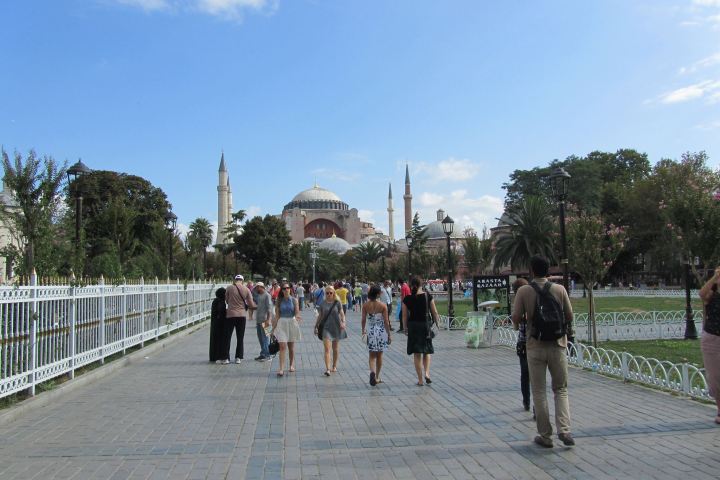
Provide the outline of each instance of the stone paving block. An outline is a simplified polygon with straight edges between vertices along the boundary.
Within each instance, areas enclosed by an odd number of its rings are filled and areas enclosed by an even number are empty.
[[[520,403],[518,362],[513,350],[501,347],[473,350],[463,346],[463,332],[441,332],[436,341],[432,386],[416,388],[411,359],[405,355],[401,336],[384,356],[383,384],[371,388],[367,383],[367,353],[359,338],[359,314],[348,314],[349,338],[342,343],[339,372],[328,378],[322,375],[322,344],[312,338],[309,322],[302,326],[305,340],[297,344],[297,372],[280,379],[273,374],[278,362],[245,362],[241,365],[220,366],[206,362],[208,328],[178,340],[142,362],[124,368],[92,384],[68,391],[58,402],[0,427],[0,478],[82,478],[124,478],[257,479],[450,478],[716,478],[720,468],[720,429],[712,424],[713,410],[704,405],[571,368],[569,388],[576,447],[544,450],[534,446],[535,424]],[[245,341],[249,358],[258,351],[254,335],[247,331]]]

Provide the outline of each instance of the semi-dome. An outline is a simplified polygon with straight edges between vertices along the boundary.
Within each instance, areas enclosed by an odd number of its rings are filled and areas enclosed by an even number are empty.
[[[431,239],[438,239],[440,238],[445,239],[446,237],[441,221],[437,220],[428,224],[426,227],[426,238]],[[462,234],[456,231],[452,231],[451,238],[462,238]]]
[[[336,236],[334,233],[333,236],[322,241],[318,244],[318,248],[334,252],[340,255],[342,255],[348,251],[352,248],[350,244],[345,240]]]
[[[348,205],[341,200],[338,195],[331,191],[321,187],[316,184],[311,188],[303,191],[294,196],[291,202],[284,206],[284,210],[288,210],[293,208],[312,209],[343,210],[349,210]]]

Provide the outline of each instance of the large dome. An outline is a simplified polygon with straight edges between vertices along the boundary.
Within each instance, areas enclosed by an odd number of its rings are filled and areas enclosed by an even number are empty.
[[[335,193],[324,188],[315,185],[311,188],[303,191],[297,194],[289,203],[285,205],[284,210],[289,210],[294,208],[298,208],[312,210],[312,209],[325,210],[349,210],[348,205],[341,200]]]
[[[430,223],[426,226],[426,237],[429,239],[445,239],[446,235],[443,229],[442,222],[438,220]],[[455,231],[451,234],[451,238],[455,239],[458,238],[462,238],[462,234]]]
[[[297,194],[292,200],[293,202],[310,201],[324,200],[335,201],[341,202],[341,199],[333,192],[318,186],[317,184],[311,188],[303,191]]]

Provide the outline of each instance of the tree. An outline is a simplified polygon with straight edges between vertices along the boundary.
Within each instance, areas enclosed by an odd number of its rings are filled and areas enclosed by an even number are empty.
[[[192,240],[197,243],[197,247],[201,249],[203,257],[203,276],[207,275],[207,248],[211,245],[213,236],[212,226],[208,220],[202,217],[200,217],[190,224],[189,228],[190,228],[189,236],[191,236]]]
[[[384,253],[383,247],[377,243],[371,242],[364,242],[353,248],[353,252],[356,259],[363,263],[365,281],[368,281],[368,265],[380,259]]]
[[[2,157],[5,184],[13,193],[18,208],[4,211],[3,215],[12,225],[15,230],[25,241],[26,246],[22,271],[28,274],[32,273],[35,266],[35,256],[36,248],[40,240],[44,238],[53,238],[50,234],[56,216],[59,210],[61,184],[66,172],[66,162],[59,166],[51,156],[44,156],[41,160],[32,149],[25,159],[16,151],[12,162],[3,148]],[[40,272],[49,274],[54,272]]]
[[[494,268],[498,269],[504,265],[509,265],[512,271],[517,272],[529,269],[529,261],[532,256],[538,254],[548,258],[551,262],[555,261],[554,247],[553,240],[556,226],[552,209],[545,199],[533,196],[524,198],[518,205],[511,208],[507,213],[511,220],[509,231],[499,235],[495,243]]]
[[[626,239],[626,233],[623,229],[612,224],[605,224],[601,216],[584,213],[580,213],[575,216],[568,217],[566,230],[567,238],[568,255],[571,268],[581,277],[588,293],[588,299],[589,323],[592,329],[592,344],[597,347],[597,336],[593,290],[594,284],[601,281],[617,258],[624,247]]]
[[[490,265],[492,258],[492,243],[486,227],[483,228],[482,238],[479,238],[476,231],[471,228],[466,228],[463,233],[464,258],[470,275],[481,273]]]
[[[256,216],[245,223],[241,232],[234,240],[235,251],[239,258],[245,261],[250,268],[252,274],[259,273],[267,277],[274,277],[281,271],[289,266],[289,259],[290,236],[283,220],[270,215],[264,217]]]

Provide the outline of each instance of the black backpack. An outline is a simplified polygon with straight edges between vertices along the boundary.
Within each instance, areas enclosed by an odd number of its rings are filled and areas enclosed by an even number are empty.
[[[530,284],[536,292],[536,297],[535,308],[530,336],[538,340],[547,341],[553,341],[563,337],[566,333],[567,326],[565,320],[564,312],[562,306],[550,292],[552,283],[548,281],[541,289],[534,281]]]

